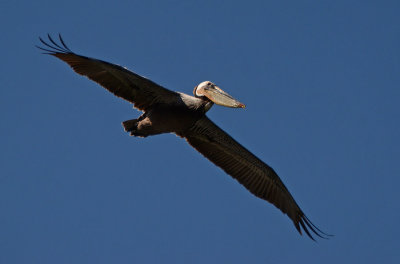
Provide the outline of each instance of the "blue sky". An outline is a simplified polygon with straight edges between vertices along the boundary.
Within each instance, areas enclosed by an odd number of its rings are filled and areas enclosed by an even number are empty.
[[[0,101],[0,227],[0,263],[290,263],[399,263],[399,168],[400,26],[399,1],[87,1],[10,1],[1,3],[2,55]],[[306,237],[299,236],[290,220],[273,206],[254,197],[222,171],[206,160],[181,139],[169,134],[142,139],[130,137],[122,130],[121,121],[138,117],[140,113],[96,84],[76,74],[64,63],[37,51],[38,37],[61,32],[72,50],[81,54],[120,64],[170,89],[191,93],[195,85],[209,79],[248,106],[245,110],[214,106],[207,115],[242,144],[275,169],[309,218],[320,228],[336,237],[315,243]]]

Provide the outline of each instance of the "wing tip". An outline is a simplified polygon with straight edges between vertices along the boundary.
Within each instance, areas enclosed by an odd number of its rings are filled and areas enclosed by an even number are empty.
[[[73,53],[68,47],[65,43],[60,33],[58,35],[59,43],[58,43],[52,38],[50,34],[46,34],[48,39],[47,41],[40,37],[39,38],[40,42],[45,46],[41,46],[35,45],[40,50],[44,51],[43,54],[53,55],[61,53],[66,54],[73,54]]]
[[[302,235],[302,229],[306,234],[307,236],[315,242],[316,242],[315,238],[313,237],[312,233],[320,238],[324,239],[328,239],[334,236],[335,235],[328,234],[324,232],[321,230],[309,220],[306,215],[302,214],[299,219],[297,223],[295,223],[296,228],[301,235]]]

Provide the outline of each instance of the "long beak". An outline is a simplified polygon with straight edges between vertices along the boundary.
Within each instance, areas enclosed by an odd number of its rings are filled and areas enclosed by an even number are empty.
[[[214,86],[211,88],[205,88],[203,94],[209,99],[216,104],[223,106],[234,108],[245,108],[245,105],[238,101],[218,87],[219,86]]]

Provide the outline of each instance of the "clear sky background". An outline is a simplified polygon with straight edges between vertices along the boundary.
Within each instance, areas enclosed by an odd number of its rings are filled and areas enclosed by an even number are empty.
[[[334,263],[400,263],[399,149],[400,121],[400,1],[74,1],[39,1],[2,1],[0,23],[2,52],[0,69],[0,263]],[[248,106],[245,110],[214,106],[207,115],[242,144],[275,169],[309,218],[324,231],[336,235],[332,239],[315,242],[298,234],[290,220],[272,205],[254,197],[228,175],[205,159],[180,138],[167,134],[144,139],[131,137],[122,130],[121,122],[141,115],[129,103],[117,98],[96,84],[76,74],[64,63],[37,50],[38,37],[60,32],[71,49],[78,53],[122,65],[170,89],[191,94],[194,86],[205,80],[210,80]]]

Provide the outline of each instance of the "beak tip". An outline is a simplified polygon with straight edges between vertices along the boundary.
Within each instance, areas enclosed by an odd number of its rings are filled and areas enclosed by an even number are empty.
[[[241,103],[240,102],[239,107],[245,109],[247,107],[243,104]]]

